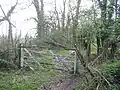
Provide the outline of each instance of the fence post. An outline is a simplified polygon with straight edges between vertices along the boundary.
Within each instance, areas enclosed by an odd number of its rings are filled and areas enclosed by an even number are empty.
[[[75,50],[75,54],[74,65],[74,74],[76,74],[77,66],[77,57],[76,52]]]
[[[23,45],[20,43],[18,46],[18,53],[19,63],[18,67],[20,70],[23,66],[23,59],[24,61],[23,56],[24,56],[23,51]]]
[[[24,48],[22,43],[21,45],[21,67],[25,66],[24,65]]]
[[[19,59],[18,66],[19,70],[21,67],[21,42],[18,46],[18,61]]]

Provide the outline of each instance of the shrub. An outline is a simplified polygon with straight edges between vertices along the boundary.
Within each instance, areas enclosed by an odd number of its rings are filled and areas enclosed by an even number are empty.
[[[105,77],[109,80],[112,85],[112,90],[120,90],[120,85],[119,87],[120,81],[120,61],[116,61],[108,64],[103,65],[103,69],[102,70]]]
[[[6,60],[2,59],[0,59],[0,68],[3,69],[16,69],[17,67],[15,64],[11,63]]]

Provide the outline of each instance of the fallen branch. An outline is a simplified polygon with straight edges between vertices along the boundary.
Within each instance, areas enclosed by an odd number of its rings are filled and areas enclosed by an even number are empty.
[[[93,65],[98,61],[96,60],[100,60],[98,59],[102,57],[104,53],[102,52],[101,54],[90,63],[87,65]]]
[[[100,71],[95,68],[92,67],[92,69],[98,73],[106,82],[111,88],[111,85],[109,81],[102,75]]]

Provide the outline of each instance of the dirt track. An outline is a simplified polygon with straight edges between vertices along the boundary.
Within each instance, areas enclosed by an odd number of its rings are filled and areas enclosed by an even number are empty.
[[[53,81],[55,82],[48,84],[50,85],[45,86],[47,85],[41,86],[43,87],[39,90],[75,90],[76,84],[77,86],[79,82],[79,78],[77,77],[67,77],[69,78],[60,79],[56,81]]]

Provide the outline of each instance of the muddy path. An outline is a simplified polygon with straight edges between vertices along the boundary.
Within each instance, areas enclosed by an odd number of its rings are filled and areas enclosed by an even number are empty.
[[[64,72],[61,72],[59,76],[58,74],[58,77],[54,79],[50,80],[51,81],[47,83],[49,84],[45,84],[40,87],[40,90],[75,90],[75,87],[79,84],[80,80],[80,77],[79,76],[75,76]],[[55,59],[56,62],[59,62],[60,65],[60,61],[63,65],[62,67],[64,67],[65,69],[69,69],[65,67],[69,67],[71,66],[67,66],[65,62],[65,61],[69,61],[68,56],[56,55],[54,59]],[[51,53],[53,54],[52,50]],[[71,63],[70,65],[72,66]]]
[[[67,77],[60,79],[59,79],[55,81],[53,81],[53,82],[46,85],[44,85],[39,89],[42,90],[75,90],[76,86],[80,83],[80,77],[70,76],[71,77]]]

